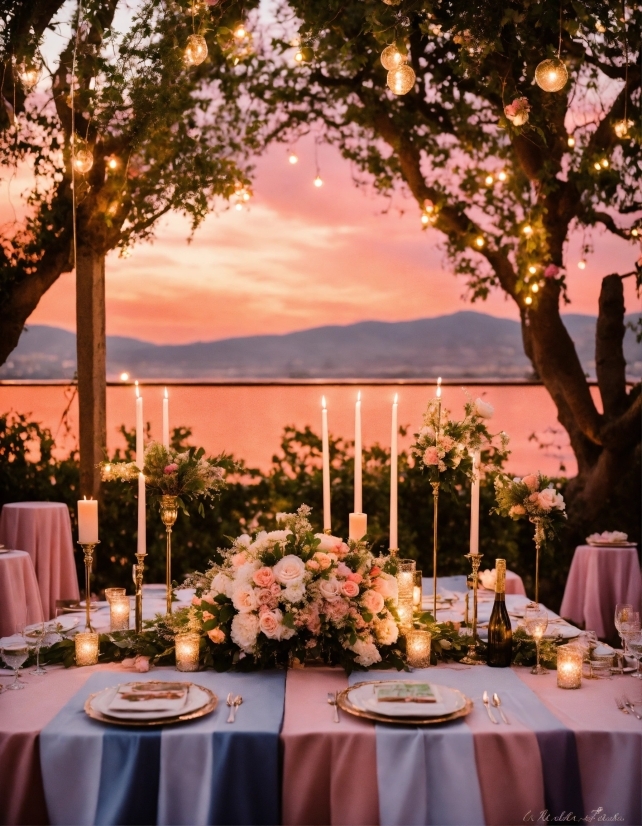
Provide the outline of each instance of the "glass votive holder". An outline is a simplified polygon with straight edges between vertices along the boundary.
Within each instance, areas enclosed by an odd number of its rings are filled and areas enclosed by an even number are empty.
[[[611,679],[611,669],[613,665],[613,656],[598,656],[592,655],[590,661],[590,677],[594,679]]]
[[[423,595],[422,588],[422,570],[415,570],[414,575],[413,598],[413,604],[416,609],[420,610],[422,606],[422,599]]]
[[[582,650],[576,646],[562,645],[557,648],[557,686],[564,689],[577,689],[581,687],[582,676],[583,654]]]
[[[411,629],[406,635],[406,649],[408,665],[414,668],[425,668],[430,665],[431,645],[431,633],[425,630]]]
[[[416,568],[416,562],[413,560],[403,559],[399,559],[397,565],[397,571],[398,593],[399,600],[406,598],[412,600],[414,587],[414,576]]]
[[[200,636],[198,633],[188,632],[175,635],[176,666],[178,671],[189,672],[197,671],[199,667]]]
[[[129,630],[130,610],[130,598],[126,595],[112,595],[109,601],[110,609],[110,631],[112,632]]]
[[[99,646],[99,637],[98,633],[86,631],[77,633],[75,637],[75,658],[77,666],[88,666],[97,664],[98,660]]]
[[[397,611],[399,619],[399,623],[402,633],[405,633],[413,627],[414,615],[414,608],[412,598],[404,597],[405,598],[399,597],[397,607]]]
[[[106,588],[104,592],[106,601],[110,603],[112,598],[118,596],[123,596],[127,593],[125,588]]]

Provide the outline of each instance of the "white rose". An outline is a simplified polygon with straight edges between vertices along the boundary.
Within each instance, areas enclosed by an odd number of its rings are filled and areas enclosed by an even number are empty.
[[[305,571],[305,565],[302,559],[295,555],[290,554],[285,556],[277,562],[273,569],[273,571],[276,581],[286,586],[302,581]]]
[[[318,585],[319,591],[322,597],[331,602],[341,597],[341,584],[334,576],[326,580],[320,580]]]
[[[381,656],[376,646],[373,642],[369,642],[360,639],[349,648],[357,655],[356,662],[364,667],[368,667],[376,663],[381,661]]]
[[[267,533],[266,538],[269,542],[284,542],[291,533],[289,529],[287,530],[277,530]]]
[[[240,546],[249,547],[252,541],[250,536],[247,534],[243,534],[237,538],[234,544]]]
[[[480,398],[477,398],[474,403],[474,411],[476,415],[482,418],[489,419],[494,415],[494,407]]]
[[[375,630],[378,642],[382,645],[392,645],[397,641],[399,632],[397,625],[393,619],[390,617],[376,623]]]
[[[299,581],[290,584],[282,591],[280,596],[286,601],[292,603],[300,602],[304,598],[306,589],[303,582]]]
[[[565,510],[565,503],[563,497],[553,488],[546,488],[538,494],[538,503],[542,509],[549,511],[552,509],[557,509],[561,511]]]
[[[383,572],[372,581],[372,587],[375,591],[379,592],[384,599],[391,599],[395,601],[398,599],[398,583],[396,577]]]
[[[319,539],[320,543],[318,547],[318,551],[329,552],[335,551],[337,547],[342,545],[342,539],[331,535],[321,534],[315,534],[315,538]]]
[[[257,599],[256,594],[253,588],[243,585],[235,587],[232,597],[233,606],[241,613],[247,613],[253,611],[257,608]]]
[[[218,572],[211,582],[211,593],[215,594],[224,594],[230,598],[234,587],[234,584],[232,580],[222,572]]]
[[[261,530],[257,535],[252,543],[248,546],[248,550],[254,555],[256,555],[265,549],[267,542],[267,532]]]
[[[231,638],[234,643],[247,653],[251,653],[256,643],[259,627],[259,621],[257,615],[252,613],[239,613],[233,618],[231,628]]]
[[[245,585],[249,585],[252,581],[254,573],[261,565],[260,561],[254,560],[245,563],[235,570],[234,579],[237,586],[242,584]]]

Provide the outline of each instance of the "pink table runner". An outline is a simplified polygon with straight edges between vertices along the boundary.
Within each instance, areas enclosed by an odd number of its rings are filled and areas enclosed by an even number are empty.
[[[25,551],[31,556],[39,586],[45,619],[54,618],[56,599],[79,599],[79,589],[74,559],[69,512],[65,503],[49,502],[18,502],[4,505],[0,518],[0,540],[6,547]]]
[[[31,557],[24,551],[11,551],[7,553],[0,553],[0,637],[9,636],[19,631],[17,624],[27,624],[39,621],[41,612],[39,588]]]
[[[642,601],[642,579],[637,548],[608,548],[585,545],[577,547],[572,562],[560,611],[560,615],[597,633],[598,637],[609,638],[615,635],[614,612],[617,603],[632,603],[638,611]]]

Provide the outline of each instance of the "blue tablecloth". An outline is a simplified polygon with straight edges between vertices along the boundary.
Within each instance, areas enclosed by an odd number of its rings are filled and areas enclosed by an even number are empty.
[[[279,737],[284,709],[285,672],[250,674],[204,672],[176,675],[209,688],[219,696],[219,707],[211,715],[186,723],[152,729],[112,726],[88,718],[83,709],[86,698],[98,690],[130,680],[160,679],[158,671],[138,676],[109,672],[95,673],[40,734],[40,753],[45,795],[51,824],[274,824],[280,821]],[[228,710],[224,701],[229,691],[244,697],[234,725],[225,724]]]

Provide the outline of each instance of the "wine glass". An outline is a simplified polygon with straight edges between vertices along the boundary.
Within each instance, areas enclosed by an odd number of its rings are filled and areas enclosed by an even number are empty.
[[[548,612],[546,608],[540,604],[536,603],[529,603],[526,607],[524,616],[526,631],[534,638],[536,646],[536,665],[531,669],[531,673],[537,675],[547,673],[547,669],[540,665],[540,646],[541,640],[548,626]]]
[[[36,667],[31,673],[35,675],[41,676],[47,673],[45,669],[40,665],[40,650],[45,640],[47,632],[41,601],[38,594],[36,598],[30,599],[29,603],[25,608],[24,615],[27,623],[24,628],[24,635],[28,645],[36,651]]]
[[[629,614],[633,612],[633,604],[627,603],[618,603],[615,608],[614,623],[620,637],[622,644],[624,657],[626,657],[626,643],[621,632],[621,622],[629,620]]]
[[[642,673],[640,669],[642,658],[642,633],[638,632],[627,635],[627,643],[637,661],[637,669],[630,675],[638,679],[642,679]]]
[[[24,684],[19,681],[19,672],[20,668],[28,658],[29,654],[29,646],[24,634],[24,623],[19,619],[14,625],[14,633],[5,639],[5,641],[0,649],[0,655],[5,663],[14,673],[14,681],[6,687],[6,690],[20,690],[25,688]]]
[[[626,661],[626,656],[629,655],[629,640],[639,634],[641,629],[640,614],[641,613],[632,611],[627,614],[628,619],[620,622],[620,633],[623,639],[625,663]]]

